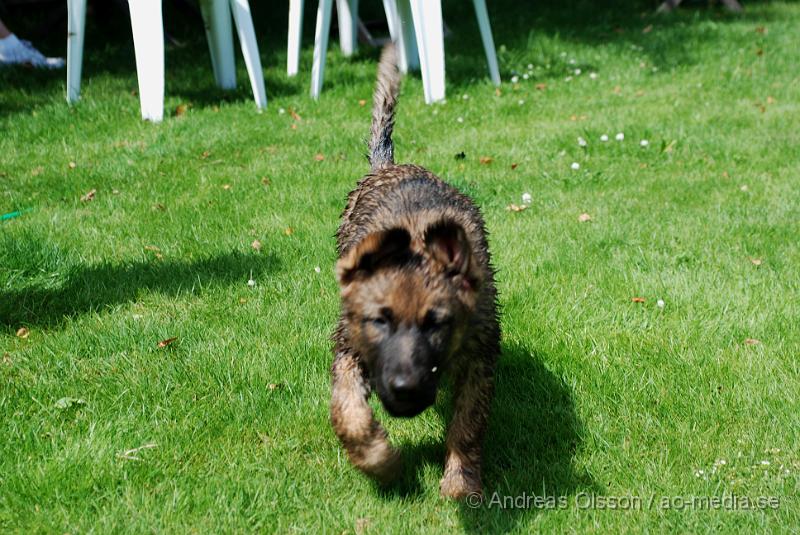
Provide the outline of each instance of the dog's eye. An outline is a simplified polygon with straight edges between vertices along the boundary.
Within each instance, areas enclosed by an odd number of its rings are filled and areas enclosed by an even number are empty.
[[[377,327],[382,328],[388,326],[392,322],[393,318],[393,314],[391,310],[387,307],[383,307],[380,311],[378,316],[373,317],[368,319],[368,321]]]
[[[424,330],[429,330],[440,329],[448,325],[452,319],[450,316],[434,311],[430,311],[426,314],[421,327]]]

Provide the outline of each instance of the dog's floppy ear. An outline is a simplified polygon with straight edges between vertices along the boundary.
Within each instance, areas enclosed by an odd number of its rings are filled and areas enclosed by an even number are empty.
[[[399,263],[411,253],[409,247],[411,239],[407,230],[400,228],[394,228],[386,230],[374,232],[366,236],[361,242],[354,246],[337,262],[336,273],[340,286],[345,286],[360,276],[368,276],[376,271],[379,267],[394,263]]]
[[[428,251],[433,258],[441,264],[447,276],[452,277],[460,289],[468,292],[474,292],[479,289],[481,282],[481,275],[473,255],[472,247],[462,226],[454,221],[444,220],[429,226],[425,233],[425,244]]]

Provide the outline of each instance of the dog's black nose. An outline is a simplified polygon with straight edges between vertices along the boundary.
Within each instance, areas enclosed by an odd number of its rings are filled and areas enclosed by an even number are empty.
[[[409,375],[399,375],[391,378],[389,382],[389,385],[393,395],[398,401],[412,401],[416,396],[419,390],[420,384],[419,378]]]

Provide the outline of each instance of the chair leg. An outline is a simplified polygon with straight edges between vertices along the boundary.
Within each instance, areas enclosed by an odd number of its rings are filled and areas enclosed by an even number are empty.
[[[327,49],[331,18],[332,0],[320,0],[318,6],[316,23],[314,53],[312,69],[311,92],[311,97],[315,99],[319,98],[324,78],[325,58]]]
[[[337,0],[337,14],[338,18],[340,47],[344,56],[349,57],[357,50],[358,6],[358,0]]]
[[[441,0],[411,0],[410,3],[419,51],[420,63],[426,103],[444,100],[445,96],[445,75],[443,25],[441,10]]]
[[[234,48],[230,9],[226,0],[201,0],[200,4],[211,58],[212,67],[217,85],[223,89],[234,89],[236,85],[236,78]]]
[[[263,72],[248,0],[230,0],[233,16],[237,29],[241,49],[243,54],[256,104],[259,109],[265,108],[267,103]]]
[[[486,56],[491,79],[495,86],[499,86],[501,82],[499,72],[498,62],[485,0],[473,0],[475,11]]]
[[[84,41],[86,4],[86,0],[68,0],[68,31],[67,54],[67,102],[72,103],[77,102],[80,96],[80,92],[82,69],[82,60]]]
[[[420,65],[416,34],[409,0],[390,0],[395,6],[396,17],[397,38],[393,37],[399,48],[398,59],[400,70],[405,73],[411,70],[419,69]]]
[[[164,36],[161,0],[136,0],[129,3],[130,13],[136,60],[142,119],[159,122],[163,119],[164,87]]]
[[[290,0],[289,7],[288,36],[287,59],[287,76],[294,76],[298,73],[299,65],[299,58],[301,46],[302,28],[304,5],[304,0]]]

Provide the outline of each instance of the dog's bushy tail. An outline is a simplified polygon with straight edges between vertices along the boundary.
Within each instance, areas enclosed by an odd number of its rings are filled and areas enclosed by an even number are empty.
[[[392,134],[394,126],[394,114],[400,85],[401,75],[397,67],[397,61],[396,50],[394,44],[388,44],[383,49],[379,63],[376,87],[374,94],[373,103],[371,134],[369,141],[369,161],[373,171],[394,164],[394,147],[392,139]]]

